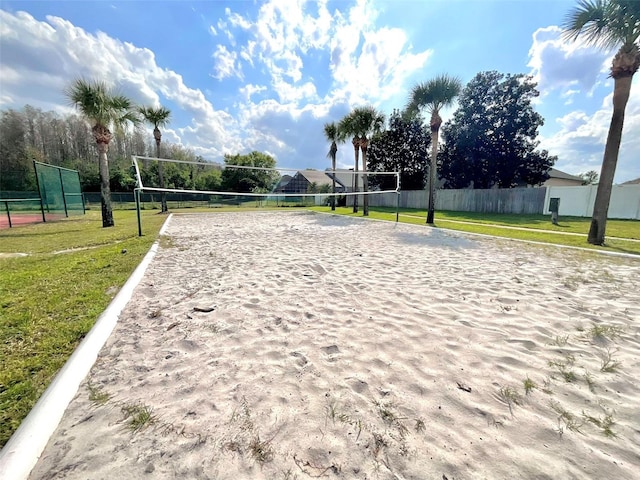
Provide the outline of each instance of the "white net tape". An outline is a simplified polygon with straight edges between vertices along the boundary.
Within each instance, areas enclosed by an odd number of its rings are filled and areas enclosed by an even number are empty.
[[[147,192],[213,195],[227,197],[288,198],[313,197],[317,198],[346,197],[395,193],[399,192],[399,172],[357,172],[342,170],[331,170],[319,171],[256,167],[197,162],[146,157],[134,156],[133,161],[138,191]],[[199,189],[173,188],[162,188],[158,186],[143,185],[141,162],[162,162],[166,165],[172,164],[183,165],[193,165],[200,168],[231,169],[271,173],[274,177],[281,178],[281,172],[314,172],[314,174],[324,174],[327,178],[319,177],[325,181],[325,187],[336,179],[337,188],[336,193],[318,191],[314,192],[302,191],[290,192],[278,190],[278,181],[273,184],[271,191],[247,192]],[[378,179],[386,177],[385,185],[393,184],[395,188],[380,189],[372,179]],[[368,192],[362,191],[365,175],[369,186]]]

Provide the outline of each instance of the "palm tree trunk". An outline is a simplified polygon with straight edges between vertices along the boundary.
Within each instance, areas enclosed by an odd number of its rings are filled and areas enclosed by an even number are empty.
[[[353,186],[353,193],[354,191],[353,200],[353,213],[358,213],[358,196],[357,194],[359,186],[358,174],[359,162],[359,139],[356,137],[354,137],[353,141],[355,161],[355,166]]]
[[[433,128],[432,126],[431,137],[432,149],[430,163],[428,189],[428,210],[426,223],[432,225],[434,224],[435,208],[435,185],[437,176],[436,173],[436,165],[438,141],[439,128]]]
[[[605,148],[604,156],[597,191],[591,225],[588,236],[588,243],[596,245],[604,245],[607,218],[612,188],[621,140],[626,106],[629,96],[633,76],[625,76],[614,79],[613,112]]]
[[[110,227],[114,226],[113,214],[111,200],[109,167],[107,155],[108,149],[108,143],[97,143],[99,154],[99,169],[101,184],[101,197],[102,219],[102,223],[103,227]]]
[[[160,188],[165,188],[164,178],[163,163],[158,160],[158,174],[159,178]],[[167,204],[166,196],[166,192],[162,191],[161,194],[161,212],[164,213],[168,211]],[[160,139],[156,139],[156,156],[159,160],[160,156],[160,143],[161,143]]]
[[[369,216],[369,199],[366,193],[368,190],[368,176],[366,175],[367,169],[367,144],[365,139],[362,143],[362,158],[363,166],[362,170],[363,174],[363,190],[365,194],[363,197],[363,216]]]
[[[332,153],[332,191],[331,210],[335,212],[336,206],[336,195],[335,197],[336,189],[336,182],[335,178],[336,174],[335,169],[336,171],[336,157],[335,153]]]

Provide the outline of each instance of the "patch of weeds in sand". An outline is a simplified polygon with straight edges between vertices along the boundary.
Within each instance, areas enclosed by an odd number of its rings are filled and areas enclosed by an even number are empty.
[[[339,406],[337,402],[332,401],[326,406],[326,410],[325,427],[327,423],[327,419],[331,419],[334,425],[336,420],[342,423],[352,426],[356,431],[356,441],[358,440],[364,427],[364,422],[359,418],[355,418],[345,412],[339,410]]]
[[[421,418],[417,418],[419,419],[416,419],[415,427],[415,431],[418,433],[422,433],[425,432],[426,428],[426,426],[424,420]]]
[[[155,422],[156,418],[153,414],[152,408],[146,405],[139,403],[132,404],[125,404],[121,406],[121,411],[124,416],[123,421],[126,421],[126,427],[134,433],[138,432]]]
[[[171,237],[167,235],[160,235],[158,240],[159,242],[160,247],[165,248],[173,248],[177,247],[177,245],[172,237]]]
[[[601,360],[601,372],[608,373],[613,373],[617,372],[621,365],[621,362],[613,359],[613,355],[610,348],[607,348],[603,354]]]
[[[515,388],[504,386],[499,389],[498,395],[501,401],[508,405],[511,414],[513,414],[513,405],[522,406],[522,398]]]
[[[595,387],[596,385],[593,375],[588,372],[585,372],[583,376],[583,377],[591,392],[592,393],[596,393]]]
[[[569,335],[556,335],[555,338],[550,341],[550,344],[555,346],[562,347],[567,345],[569,339]]]
[[[93,405],[100,406],[104,405],[108,402],[111,397],[111,395],[105,391],[103,387],[95,385],[89,382],[87,385],[89,392],[89,400]]]
[[[282,473],[282,480],[297,480],[298,478],[298,476],[297,475],[293,473],[291,469],[288,470]]]
[[[532,380],[527,376],[523,381],[524,390],[526,395],[529,395],[534,389],[538,388],[538,385]]]
[[[564,356],[564,360],[553,361],[549,361],[548,364],[551,367],[555,368],[557,371],[567,383],[575,382],[577,379],[575,372],[571,368],[575,363],[575,358],[572,354],[568,353]]]
[[[400,421],[406,418],[399,417],[395,411],[397,405],[393,402],[381,402],[374,400],[373,404],[377,409],[380,416],[384,422],[392,426],[396,427],[401,438],[404,438],[408,431],[407,427]]]
[[[602,430],[602,432],[606,437],[613,438],[617,437],[617,434],[610,428],[616,424],[612,414],[608,413],[605,410],[605,415],[601,417],[595,417],[583,411],[582,414],[584,419],[589,422],[593,424]]]
[[[579,285],[589,282],[586,278],[578,274],[574,274],[566,277],[563,281],[562,285],[566,288],[571,291],[576,291]]]
[[[551,378],[547,377],[543,382],[543,386],[541,390],[546,394],[550,395],[554,394],[551,388],[552,387],[552,383]]]
[[[327,405],[325,408],[326,412],[325,423],[325,427],[327,423],[327,419],[330,419],[335,425],[335,420],[339,415],[337,402],[331,400]]]
[[[382,434],[376,432],[372,432],[373,440],[371,446],[374,457],[377,457],[384,447],[385,448],[389,446],[386,440]],[[371,445],[367,444],[364,448],[368,448]]]
[[[551,407],[558,415],[558,419],[559,425],[564,424],[564,426],[571,431],[581,433],[580,428],[584,425],[584,421],[580,421],[576,416],[567,410],[558,402],[553,402],[553,401],[549,403]],[[563,434],[559,431],[560,435]]]
[[[249,444],[249,451],[254,459],[255,460],[260,463],[266,463],[272,461],[274,457],[274,450],[272,445],[271,440],[261,441],[259,435],[255,435],[252,439]]]
[[[594,340],[601,340],[605,339],[612,340],[620,336],[623,331],[622,327],[617,326],[613,325],[603,324],[593,324],[588,332],[590,337]]]

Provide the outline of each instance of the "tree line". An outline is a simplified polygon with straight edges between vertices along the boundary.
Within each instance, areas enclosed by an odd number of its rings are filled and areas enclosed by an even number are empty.
[[[429,194],[427,223],[433,223],[435,186],[438,182],[444,188],[490,188],[494,186],[505,188],[544,183],[556,159],[545,150],[539,150],[538,131],[545,121],[533,108],[533,99],[539,95],[531,76],[503,74],[493,71],[478,73],[464,88],[458,79],[445,75],[417,85],[411,90],[405,108],[393,110],[387,122],[382,114],[370,106],[355,108],[339,121],[325,125],[325,136],[331,143],[329,154],[335,164],[338,143],[352,142],[355,157],[354,170],[359,171],[359,153],[362,152],[362,171],[400,171],[402,189],[423,189],[427,185]],[[458,107],[450,121],[444,123],[439,112],[459,97]],[[373,188],[395,188],[388,180],[374,180]],[[443,128],[443,143],[439,145],[439,130]],[[358,211],[357,199],[354,195],[353,213]],[[362,214],[368,215],[366,195]],[[364,175],[364,190],[370,187]]]
[[[380,116],[369,108],[357,107],[338,123],[325,124],[324,134],[331,145],[329,153],[335,167],[337,144],[352,136],[355,155],[355,171],[358,172],[358,148],[363,152],[363,170],[367,170],[366,151],[371,146],[370,158],[377,151],[380,159],[369,158],[370,168],[375,169],[374,163],[382,164],[384,169],[394,169],[409,173],[408,165],[402,164],[394,154],[399,149],[422,153],[409,156],[411,164],[420,157],[430,177],[427,222],[433,224],[434,192],[438,168],[445,187],[511,187],[521,184],[535,185],[545,180],[556,159],[543,150],[537,150],[537,130],[543,123],[543,118],[532,109],[532,99],[539,95],[531,78],[523,75],[504,75],[497,72],[481,72],[463,89],[458,79],[444,75],[416,85],[410,93],[407,105],[401,115],[394,111],[387,132],[380,132]],[[626,106],[630,95],[633,77],[640,68],[640,0],[579,0],[577,6],[570,10],[563,25],[563,39],[570,41],[580,39],[599,48],[616,51],[609,72],[614,81],[612,104],[613,109],[604,151],[600,174],[592,170],[581,175],[585,184],[597,181],[598,185],[590,228],[587,241],[596,245],[604,245],[607,218],[614,177],[621,143]],[[428,127],[430,132],[431,154],[428,162],[424,153],[426,136],[416,137],[415,126],[406,120],[417,119],[423,111],[430,115]],[[444,145],[438,149],[439,132],[442,122],[440,111],[459,96],[459,107],[452,119],[443,127]],[[419,176],[420,165],[415,164],[414,172]],[[403,140],[411,142],[411,147],[402,144]],[[375,148],[376,141],[384,145]]]

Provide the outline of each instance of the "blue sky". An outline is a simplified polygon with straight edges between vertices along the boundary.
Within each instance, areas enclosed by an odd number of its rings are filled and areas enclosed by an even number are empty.
[[[140,104],[167,106],[173,117],[162,138],[188,147],[209,160],[220,162],[223,154],[258,150],[274,155],[280,168],[329,168],[322,128],[325,122],[338,120],[355,106],[371,104],[387,114],[405,105],[410,87],[444,72],[457,76],[465,83],[482,70],[534,75],[541,94],[535,106],[546,122],[540,131],[541,147],[558,156],[557,168],[573,175],[600,168],[611,111],[612,80],[606,76],[614,52],[603,52],[579,42],[567,43],[560,36],[560,26],[576,0],[469,0],[379,1],[351,0],[308,2],[295,0],[243,1],[28,1],[0,0],[0,109],[19,108],[27,104],[64,113],[72,111],[61,91],[77,76],[105,80]],[[640,74],[633,81],[616,178],[617,183],[640,177]],[[342,167],[352,166],[351,145],[340,146],[337,160]],[[444,111],[445,122],[452,115]]]

